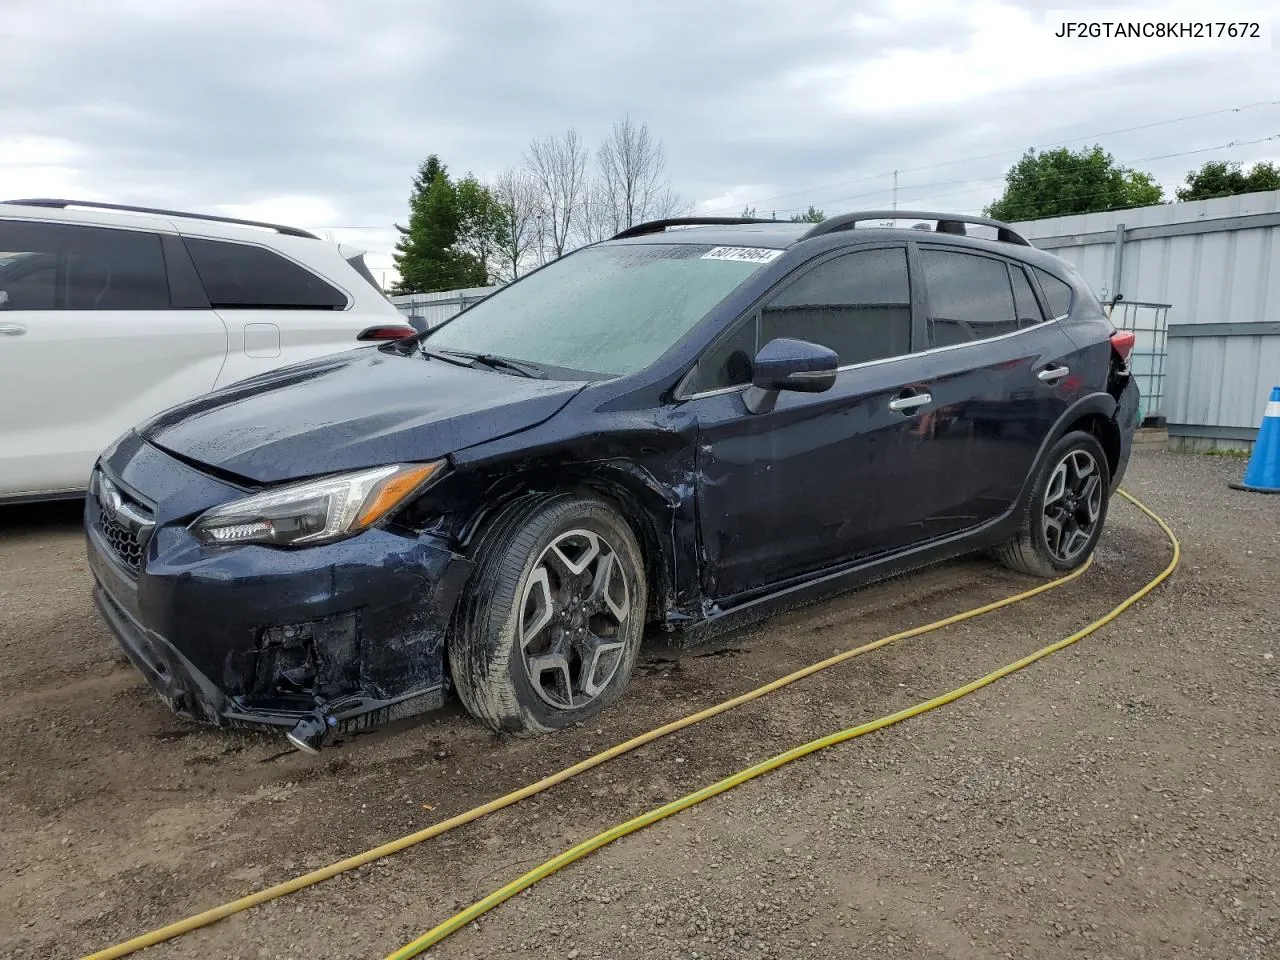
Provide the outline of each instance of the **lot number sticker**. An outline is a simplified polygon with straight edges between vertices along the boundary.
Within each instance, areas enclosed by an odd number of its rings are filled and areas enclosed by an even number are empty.
[[[714,248],[704,255],[700,259],[721,260],[760,263],[767,263],[780,256],[783,251],[775,249],[722,246]]]

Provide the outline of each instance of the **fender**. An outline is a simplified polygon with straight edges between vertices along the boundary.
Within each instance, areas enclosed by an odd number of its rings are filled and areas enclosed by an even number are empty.
[[[1117,400],[1107,392],[1099,391],[1085,396],[1077,400],[1062,414],[1041,444],[1011,513],[1020,518],[1030,498],[1032,489],[1051,448],[1080,420],[1094,416],[1099,416],[1109,421],[1114,421],[1117,409]]]

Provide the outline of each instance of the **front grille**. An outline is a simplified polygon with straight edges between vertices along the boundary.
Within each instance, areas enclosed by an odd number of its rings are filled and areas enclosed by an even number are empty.
[[[154,527],[153,513],[150,508],[104,475],[100,469],[95,471],[91,486],[96,508],[96,526],[120,563],[135,574],[141,571],[146,547]]]
[[[124,565],[136,573],[140,571],[145,548],[138,541],[133,532],[121,524],[109,518],[104,514],[100,514],[99,529],[116,556]]]

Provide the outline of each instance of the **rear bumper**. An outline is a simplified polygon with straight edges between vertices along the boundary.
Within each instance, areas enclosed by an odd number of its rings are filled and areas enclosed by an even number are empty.
[[[445,656],[447,633],[458,594],[472,565],[440,541],[406,531],[372,530],[339,543],[294,550],[254,546],[209,548],[187,531],[191,512],[169,518],[164,495],[153,496],[156,523],[135,570],[120,559],[119,548],[103,535],[98,500],[92,492],[86,501],[86,540],[97,608],[130,660],[176,714],[215,725],[290,726],[322,705],[346,729],[369,726],[432,709],[443,703],[446,690]],[[150,448],[141,448],[135,456],[148,462],[148,472],[131,469],[129,462],[105,464],[107,473],[123,490],[144,494],[129,482],[163,469],[200,474]]]
[[[1115,421],[1119,431],[1120,441],[1120,451],[1116,469],[1112,475],[1111,490],[1112,495],[1120,487],[1126,472],[1131,457],[1135,435],[1139,422],[1140,393],[1135,381],[1130,377],[1119,399],[1115,415]]]

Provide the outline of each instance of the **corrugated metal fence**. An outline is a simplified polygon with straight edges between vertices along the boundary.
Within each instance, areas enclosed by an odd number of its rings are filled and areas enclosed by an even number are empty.
[[[1271,388],[1280,384],[1280,190],[1225,198],[1027,222],[1017,227],[1036,247],[1052,251],[1075,264],[1105,301],[1123,297],[1112,315],[1119,325],[1147,325],[1149,331],[1137,330],[1143,356],[1134,358],[1140,386],[1163,384],[1158,407],[1145,411],[1167,421],[1171,447],[1195,449],[1248,446],[1254,438]],[[1160,317],[1143,307],[1166,306],[1167,330],[1161,331]],[[1168,336],[1163,357],[1157,340]]]
[[[490,286],[439,292],[394,296],[390,298],[395,307],[421,330],[433,328],[467,307],[483,299],[500,287]]]

